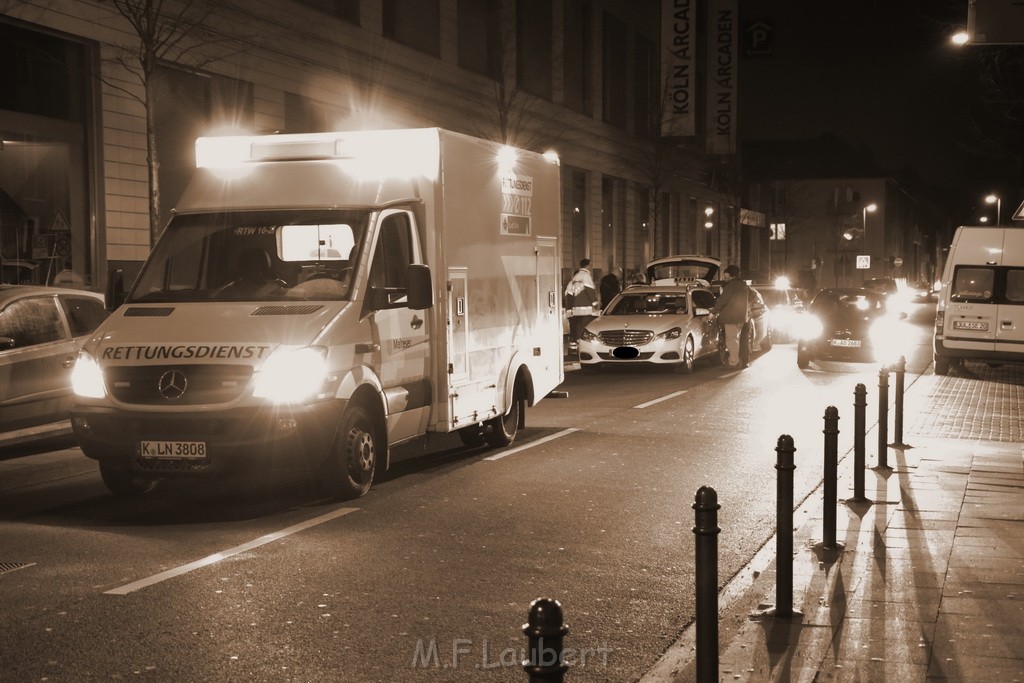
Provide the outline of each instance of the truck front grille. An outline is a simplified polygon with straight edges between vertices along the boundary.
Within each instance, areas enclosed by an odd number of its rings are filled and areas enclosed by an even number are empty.
[[[119,401],[130,404],[157,405],[189,405],[226,403],[238,398],[247,385],[252,375],[252,367],[243,365],[185,365],[161,366],[113,367],[107,369],[107,385],[113,396]]]

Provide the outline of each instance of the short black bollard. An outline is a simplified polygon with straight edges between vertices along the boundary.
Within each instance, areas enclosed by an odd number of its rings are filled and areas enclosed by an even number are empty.
[[[889,370],[887,366],[883,366],[879,371],[878,440],[878,463],[876,467],[879,469],[890,469],[887,463],[888,445],[887,441],[888,427],[888,384]]]
[[[836,534],[838,462],[838,426],[839,418],[838,409],[834,406],[830,406],[825,409],[824,420],[824,487],[823,530],[823,547],[827,549],[837,549]]]
[[[563,613],[561,605],[557,600],[548,598],[538,598],[531,603],[528,614],[528,622],[521,627],[528,640],[529,659],[522,661],[523,670],[528,674],[530,683],[562,683],[568,667],[563,660],[563,639],[570,629],[563,623]]]
[[[858,383],[855,388],[854,412],[854,493],[853,500],[861,502],[866,500],[865,493],[865,414],[867,389],[863,383]]]
[[[697,673],[696,680],[701,683],[718,681],[718,585],[717,536],[720,531],[717,520],[717,512],[720,507],[715,489],[709,486],[702,486],[697,490],[692,507],[695,512],[695,523],[692,530],[695,536],[696,660]]]
[[[894,437],[894,442],[890,445],[895,448],[902,449],[910,448],[903,441],[904,390],[905,374],[905,368],[906,362],[904,356],[900,356],[896,366],[895,376]]]
[[[789,435],[781,435],[777,442],[777,499],[776,602],[773,612],[774,616],[789,618],[795,614],[792,607],[793,597],[793,505],[794,475],[795,466],[794,457],[795,448],[793,438]]]

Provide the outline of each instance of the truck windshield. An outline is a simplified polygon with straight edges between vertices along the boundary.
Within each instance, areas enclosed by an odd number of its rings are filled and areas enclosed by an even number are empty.
[[[349,297],[352,276],[365,234],[369,213],[365,211],[306,211],[243,212],[181,215],[172,220],[154,248],[128,298],[128,302],[263,301],[344,300]]]

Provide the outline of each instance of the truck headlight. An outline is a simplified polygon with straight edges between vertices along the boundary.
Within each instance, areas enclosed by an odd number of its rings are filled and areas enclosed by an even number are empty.
[[[272,353],[254,377],[253,395],[258,398],[265,398],[279,404],[305,402],[315,397],[324,385],[328,372],[326,357],[326,350],[322,347],[280,348]]]
[[[71,374],[71,384],[75,395],[86,398],[95,398],[100,399],[105,398],[106,394],[102,371],[97,362],[88,352],[81,351],[77,358]]]

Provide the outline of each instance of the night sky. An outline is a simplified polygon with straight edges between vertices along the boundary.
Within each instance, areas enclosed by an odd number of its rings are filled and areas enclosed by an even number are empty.
[[[948,39],[955,28],[967,26],[967,0],[741,0],[742,25],[761,19],[772,26],[772,55],[743,58],[740,70],[740,139],[804,139],[830,133],[870,148],[876,164],[896,177],[909,165],[927,183],[951,189],[970,204],[974,195],[992,190],[1009,181],[1007,163],[979,150],[971,99],[976,97],[979,65],[977,50],[993,50],[976,46],[954,47]]]

